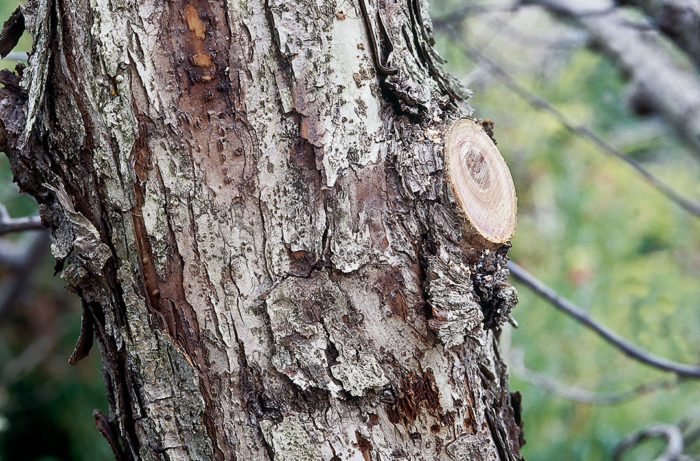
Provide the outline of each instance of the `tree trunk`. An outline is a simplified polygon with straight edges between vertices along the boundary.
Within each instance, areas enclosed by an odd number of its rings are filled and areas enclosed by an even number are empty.
[[[420,1],[241,0],[179,3],[91,0],[30,0],[21,10],[35,45],[19,82],[9,73],[2,74],[0,138],[21,188],[38,198],[43,221],[51,228],[58,271],[84,301],[83,331],[70,362],[83,358],[96,336],[110,405],[110,421],[96,414],[98,425],[120,459],[273,460],[520,459],[519,396],[507,393],[507,372],[497,352],[498,329],[517,300],[504,267],[515,213],[508,190],[510,177],[490,160],[496,147],[479,150],[488,137],[466,115],[459,92],[441,70],[433,44],[426,3]],[[445,166],[449,149],[463,149],[462,170]],[[476,182],[477,188],[462,187],[459,181]],[[492,230],[479,221],[497,221]]]

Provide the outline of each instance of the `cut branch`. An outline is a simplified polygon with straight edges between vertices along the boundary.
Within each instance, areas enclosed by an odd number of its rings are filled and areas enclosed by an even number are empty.
[[[470,224],[480,236],[493,243],[504,243],[512,238],[516,220],[516,200],[515,189],[509,169],[493,141],[480,125],[469,119],[459,120],[450,130],[446,142],[448,172],[453,189]]]
[[[622,161],[630,167],[645,181],[678,205],[695,216],[700,218],[700,204],[683,196],[673,188],[657,177],[642,165],[605,141],[587,127],[573,123],[557,109],[544,99],[527,89],[519,83],[506,71],[500,66],[469,45],[463,44],[463,51],[474,60],[485,66],[511,90],[534,107],[546,111],[556,118],[570,132],[588,140],[597,146],[600,150],[614,158]],[[448,28],[449,33],[455,38],[456,33]]]
[[[631,344],[611,330],[590,318],[588,314],[568,300],[564,298],[529,273],[515,262],[509,261],[508,267],[515,278],[523,283],[556,308],[570,316],[597,334],[609,343],[629,357],[635,360],[661,370],[674,373],[680,377],[686,377],[696,379],[700,378],[700,367],[684,364],[663,359]]]

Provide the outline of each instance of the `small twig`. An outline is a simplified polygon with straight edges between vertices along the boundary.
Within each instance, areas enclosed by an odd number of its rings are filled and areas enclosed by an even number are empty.
[[[20,61],[27,61],[28,59],[28,53],[24,52],[9,52],[3,59],[7,60]]]
[[[619,460],[625,452],[637,445],[641,442],[649,438],[656,438],[661,437],[666,439],[667,443],[666,451],[654,460],[657,461],[676,461],[691,460],[691,458],[682,454],[684,446],[683,438],[680,428],[674,425],[659,424],[637,432],[627,437],[617,445],[613,452],[612,457],[614,461]]]
[[[660,380],[643,384],[629,390],[613,393],[596,393],[573,386],[566,385],[554,379],[543,374],[527,368],[521,355],[513,354],[509,366],[514,375],[532,384],[540,387],[553,394],[566,399],[588,404],[597,405],[613,405],[629,401],[647,394],[661,390],[673,388],[677,386],[678,380]]]
[[[606,15],[616,10],[616,5],[605,6],[601,8],[589,9],[582,9],[574,10],[566,6],[560,4],[556,2],[545,0],[539,0],[536,2],[529,0],[522,0],[520,3],[521,6],[528,5],[537,5],[542,6],[558,14],[570,13],[575,10],[576,17],[592,17]]]
[[[0,235],[13,232],[17,232],[27,230],[39,230],[44,228],[42,225],[41,220],[39,216],[33,216],[18,218],[11,218],[6,208],[3,204],[0,204]]]
[[[438,17],[432,19],[433,26],[436,28],[441,28],[462,22],[466,17],[487,14],[509,12],[516,12],[521,6],[516,4],[511,6],[501,7],[487,7],[483,5],[467,5],[449,12],[448,14]]]
[[[30,217],[16,218],[0,221],[0,234],[3,234],[28,230],[38,230],[43,229],[40,217],[38,216],[32,216]]]
[[[476,6],[474,7],[465,7],[452,12],[447,16],[433,20],[433,24],[436,29],[446,29],[454,24],[459,24],[471,15],[480,14],[484,14],[485,18],[480,18],[480,20],[492,25],[494,29],[505,35],[509,36],[522,45],[537,47],[546,47],[552,49],[563,49],[568,50],[575,47],[584,45],[588,41],[585,32],[578,32],[579,38],[570,38],[556,39],[546,38],[536,34],[525,32],[514,26],[507,20],[502,19],[497,16],[491,16],[490,13],[501,12],[516,12],[518,8],[511,7],[506,10],[502,10],[497,8],[489,8],[482,6]]]
[[[484,56],[477,50],[465,44],[463,48],[465,53],[478,62],[486,65],[491,71],[498,78],[511,90],[533,106],[549,113],[559,120],[566,129],[590,141],[605,153],[625,163],[629,166],[650,185],[655,188],[676,204],[695,216],[700,218],[700,204],[684,197],[670,186],[661,180],[639,163],[605,141],[586,126],[576,125],[557,109],[544,99],[527,89],[515,80],[511,75],[498,65]],[[456,35],[451,35],[454,39]],[[451,34],[455,33],[452,29]]]
[[[658,369],[674,373],[679,377],[700,378],[700,367],[680,363],[664,359],[648,352],[631,344],[611,330],[590,318],[588,314],[568,300],[562,297],[513,261],[509,261],[508,267],[515,278],[523,283],[559,310],[572,317],[585,326],[596,333],[613,346],[631,358]]]

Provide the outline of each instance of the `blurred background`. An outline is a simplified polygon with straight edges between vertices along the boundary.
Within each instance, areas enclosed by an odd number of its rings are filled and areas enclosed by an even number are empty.
[[[437,46],[449,71],[475,93],[469,102],[478,117],[494,121],[497,143],[512,171],[519,199],[519,219],[511,256],[518,264],[634,345],[679,363],[700,363],[700,219],[650,185],[635,168],[636,164],[689,200],[700,202],[700,137],[700,105],[692,112],[695,94],[700,95],[700,3],[696,0],[629,0],[620,5],[604,1],[471,1],[433,0],[432,11]],[[511,391],[521,391],[526,440],[523,455],[530,460],[609,460],[620,442],[658,425],[683,436],[682,452],[691,459],[700,457],[700,380],[680,379],[632,360],[514,280],[521,300],[513,314],[520,328],[506,327],[501,337],[504,356],[510,365]],[[53,275],[53,260],[44,248],[36,265],[20,264],[39,241],[37,230],[0,235],[0,460],[111,460],[110,449],[94,427],[93,408],[107,412],[97,350],[73,368],[66,365],[80,327],[80,303]],[[0,200],[13,218],[37,214],[35,201],[17,192],[5,157],[0,157]],[[622,460],[654,460],[668,447],[662,438],[632,444]],[[14,0],[0,0],[0,16],[4,22],[16,6]],[[0,64],[11,69],[24,56],[15,53]],[[32,42],[25,36],[15,51],[26,52]],[[19,283],[19,296],[7,303],[7,295]],[[615,155],[637,162],[632,166]]]

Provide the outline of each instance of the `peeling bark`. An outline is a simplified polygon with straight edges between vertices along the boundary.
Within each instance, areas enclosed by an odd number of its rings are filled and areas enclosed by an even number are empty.
[[[166,3],[90,0],[30,0],[21,10],[35,45],[19,82],[4,73],[0,99],[0,147],[8,153],[17,182],[39,200],[42,219],[51,229],[58,270],[83,300],[86,334],[93,330],[101,352],[111,417],[95,416],[119,459],[373,460],[428,459],[520,460],[519,398],[507,392],[507,372],[497,352],[498,329],[516,302],[515,290],[505,283],[507,244],[473,241],[445,172],[445,140],[450,127],[470,111],[459,99],[465,94],[440,69],[440,60],[433,48],[426,3],[418,0],[395,2],[249,1]],[[82,339],[72,360],[85,356],[89,344]]]

